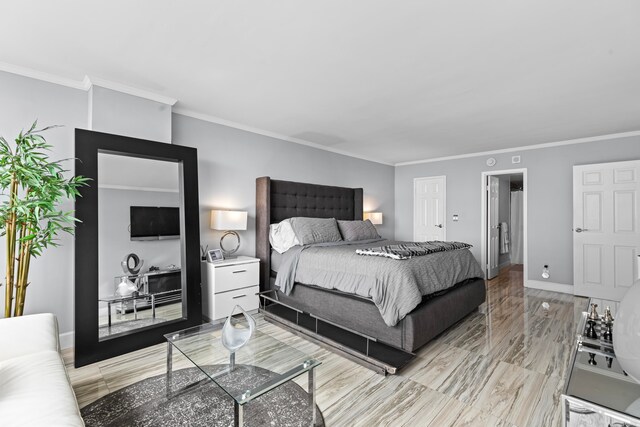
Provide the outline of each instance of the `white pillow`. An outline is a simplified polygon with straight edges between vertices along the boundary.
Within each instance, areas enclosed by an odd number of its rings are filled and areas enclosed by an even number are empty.
[[[281,254],[287,251],[292,247],[300,244],[300,243],[291,225],[290,219],[286,219],[277,224],[271,224],[270,227],[269,240],[274,250]]]

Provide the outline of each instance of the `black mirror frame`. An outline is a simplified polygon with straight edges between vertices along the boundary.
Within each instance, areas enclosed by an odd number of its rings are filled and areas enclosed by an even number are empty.
[[[81,222],[77,224],[75,234],[75,351],[74,366],[79,367],[163,342],[165,334],[202,324],[200,272],[199,207],[197,150],[194,148],[80,129],[75,129],[75,174],[91,178],[90,186],[81,189],[82,197],[78,197],[75,204],[75,215]],[[181,163],[181,191],[182,205],[181,214],[184,226],[184,250],[182,264],[186,274],[186,316],[181,319],[164,323],[125,335],[101,341],[98,337],[98,269],[99,265],[98,242],[98,153],[110,153]]]

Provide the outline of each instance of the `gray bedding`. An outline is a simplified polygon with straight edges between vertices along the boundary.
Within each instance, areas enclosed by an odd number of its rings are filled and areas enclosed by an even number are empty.
[[[335,242],[293,247],[283,254],[275,283],[286,296],[290,294],[296,282],[330,289],[334,289],[371,299],[378,308],[387,326],[394,326],[419,304],[423,297],[449,288],[465,279],[483,277],[482,270],[469,250],[463,249],[435,253],[405,260],[396,260],[378,257],[369,257],[357,255],[355,250],[371,247],[371,243],[375,242],[379,245],[390,245],[404,243],[377,239],[357,242]]]

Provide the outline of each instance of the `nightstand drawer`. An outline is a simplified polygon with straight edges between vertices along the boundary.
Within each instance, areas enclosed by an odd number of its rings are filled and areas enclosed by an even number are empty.
[[[260,290],[258,285],[246,288],[223,293],[215,294],[214,299],[214,313],[215,319],[220,319],[228,316],[236,305],[240,305],[246,312],[258,309],[259,301],[257,294]]]
[[[215,293],[218,293],[259,284],[259,263],[255,262],[251,263],[225,266],[217,266],[214,270]]]

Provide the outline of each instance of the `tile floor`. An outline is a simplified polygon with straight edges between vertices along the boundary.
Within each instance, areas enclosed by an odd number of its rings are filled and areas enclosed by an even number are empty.
[[[384,377],[266,322],[258,315],[259,327],[265,332],[324,361],[317,371],[317,402],[323,413],[328,426],[534,426],[560,426],[560,397],[564,384],[575,338],[577,316],[586,307],[586,299],[558,293],[522,288],[522,270],[512,267],[487,284],[487,302],[475,312],[418,351],[416,359],[397,375]],[[162,344],[77,369],[72,368],[72,349],[64,352],[71,380],[81,407],[109,393],[147,377],[165,373],[165,345]],[[188,366],[188,361],[178,361],[173,367]],[[296,381],[306,388],[306,376]],[[550,304],[548,311],[541,308],[544,301]]]

